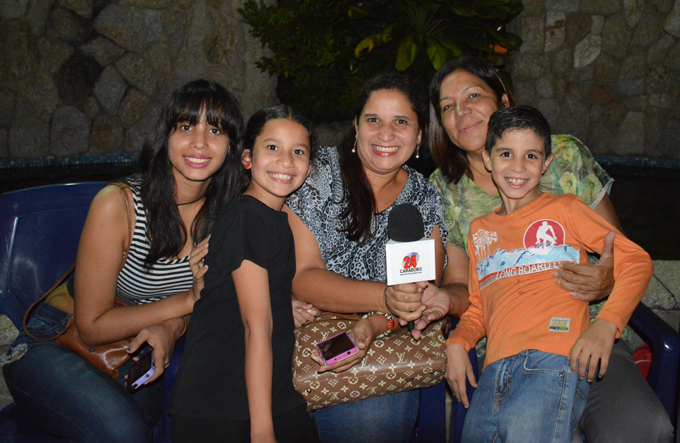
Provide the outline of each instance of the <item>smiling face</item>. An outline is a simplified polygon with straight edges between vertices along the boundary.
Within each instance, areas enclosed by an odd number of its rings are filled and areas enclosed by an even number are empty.
[[[278,210],[282,208],[286,197],[300,187],[311,170],[310,155],[310,142],[307,130],[304,126],[290,119],[277,118],[267,122],[260,133],[255,139],[252,150],[245,149],[242,156],[242,161],[245,167],[251,169],[252,176],[250,185],[246,193],[258,199],[273,209]]]
[[[467,153],[477,153],[484,148],[487,132],[487,126],[490,116],[500,108],[498,98],[491,88],[480,78],[464,70],[457,70],[450,74],[442,81],[440,89],[440,100],[439,104],[442,124],[448,136],[453,143]],[[506,94],[500,99],[504,105],[508,107],[508,98]]]
[[[501,214],[510,214],[533,202],[542,194],[537,186],[552,160],[552,155],[545,157],[545,148],[543,142],[534,131],[527,129],[521,130],[511,130],[504,133],[502,137],[497,140],[489,155],[485,149],[482,154],[486,168],[489,169],[503,201],[503,207]]]
[[[378,174],[384,174],[392,172],[402,167],[415,151],[416,144],[420,143],[422,135],[413,106],[404,94],[395,90],[380,89],[372,93],[365,104],[361,114],[355,122],[355,128],[357,135],[357,153],[365,170]]]
[[[208,183],[213,175],[224,163],[229,148],[229,138],[222,129],[207,123],[204,110],[194,124],[179,121],[168,137],[168,154],[172,167],[173,174],[178,182],[203,182]]]

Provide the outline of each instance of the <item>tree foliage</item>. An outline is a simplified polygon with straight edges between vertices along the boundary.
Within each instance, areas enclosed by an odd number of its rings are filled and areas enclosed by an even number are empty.
[[[295,107],[317,123],[343,120],[350,116],[353,98],[363,82],[374,75],[394,71],[404,71],[425,88],[436,71],[448,61],[466,55],[482,55],[497,64],[500,54],[520,48],[521,38],[505,30],[505,26],[524,9],[520,0],[376,0],[359,3],[355,0],[278,0],[275,6],[266,6],[262,1],[248,0],[239,12],[251,27],[251,33],[270,49],[271,55],[264,56],[257,64],[259,69],[279,77],[277,93],[280,100]]]

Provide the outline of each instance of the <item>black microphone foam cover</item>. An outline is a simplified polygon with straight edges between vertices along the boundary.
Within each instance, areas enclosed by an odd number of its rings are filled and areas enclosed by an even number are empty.
[[[419,210],[413,204],[407,203],[394,206],[391,210],[388,217],[388,235],[391,240],[399,242],[404,242],[417,241],[423,238],[424,234],[424,225],[422,217]]]

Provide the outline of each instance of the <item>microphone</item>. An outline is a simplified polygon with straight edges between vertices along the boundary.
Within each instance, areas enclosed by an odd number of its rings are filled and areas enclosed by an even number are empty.
[[[419,210],[414,205],[407,203],[394,206],[388,217],[388,235],[390,239],[386,244],[387,283],[389,285],[434,280],[436,276],[435,239],[423,237],[425,230],[423,220]],[[414,321],[408,321],[408,330],[414,329]]]

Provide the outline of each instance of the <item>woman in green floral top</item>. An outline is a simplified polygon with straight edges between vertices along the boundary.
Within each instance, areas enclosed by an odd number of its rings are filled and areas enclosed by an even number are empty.
[[[467,240],[471,221],[500,207],[501,201],[490,172],[485,169],[481,155],[486,140],[488,119],[495,110],[517,104],[493,68],[481,59],[465,58],[448,63],[435,76],[430,85],[431,117],[429,132],[431,150],[438,167],[429,179],[442,195],[449,234],[447,247],[448,263],[442,286],[451,298],[450,315],[459,316],[468,308],[468,271]],[[630,346],[620,339],[612,351],[606,376],[592,383],[588,400],[580,425],[589,442],[672,442],[673,427],[662,405],[635,367]],[[541,180],[540,190],[556,194],[572,193],[578,196],[620,231],[621,227],[608,194],[613,181],[595,161],[587,148],[577,138],[567,135],[554,135],[552,139],[554,160]],[[613,285],[613,258],[611,254],[611,241],[605,241],[605,250],[598,264],[565,264],[562,269],[553,273],[559,286],[570,291],[573,297],[593,302],[607,298]]]

